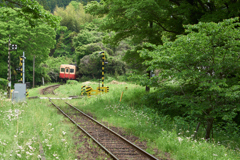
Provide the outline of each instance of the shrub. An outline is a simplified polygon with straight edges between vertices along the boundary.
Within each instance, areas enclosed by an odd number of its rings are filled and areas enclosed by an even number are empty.
[[[67,80],[67,83],[65,84],[76,84],[79,83],[75,80]]]
[[[6,90],[7,88],[8,80],[1,78],[0,79],[0,89]]]
[[[145,49],[141,51],[141,57],[151,57],[152,60],[146,61],[144,64],[150,66],[148,70],[157,69],[162,69],[158,77],[165,80],[160,85],[165,87],[165,90],[169,90],[169,86],[175,84],[179,90],[171,93],[172,95],[163,95],[159,102],[164,106],[170,106],[172,111],[180,110],[187,114],[189,118],[197,120],[206,125],[206,139],[210,138],[210,131],[212,130],[213,122],[216,122],[216,119],[221,119],[230,124],[233,123],[233,119],[237,114],[240,109],[239,105],[240,95],[239,75],[240,69],[240,63],[239,56],[240,50],[239,46],[240,32],[239,28],[240,24],[238,18],[223,20],[225,21],[218,23],[211,22],[207,23],[201,23],[194,25],[190,25],[186,26],[187,35],[179,35],[175,41],[173,42],[164,37],[163,38],[163,45],[156,46],[152,44],[147,44],[147,46],[156,49],[152,51]]]

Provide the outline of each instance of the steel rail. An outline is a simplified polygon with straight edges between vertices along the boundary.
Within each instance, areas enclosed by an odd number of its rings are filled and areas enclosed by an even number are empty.
[[[99,142],[93,137],[85,130],[80,126],[72,119],[63,111],[56,105],[51,101],[51,98],[49,98],[49,100],[60,112],[72,121],[72,123],[73,123],[86,134],[92,139],[95,141],[93,142],[95,142],[102,148],[108,153],[106,154],[109,154],[113,159],[118,160],[120,160],[106,148]]]
[[[50,88],[58,86],[60,86],[60,84],[55,85],[49,86],[43,89],[43,93],[45,96],[45,91]],[[53,93],[55,94],[54,91]]]
[[[83,115],[87,117],[98,124],[104,128],[108,130],[112,133],[116,135],[116,136],[120,138],[126,142],[131,145],[135,148],[140,152],[153,159],[154,160],[158,160],[157,158],[152,155],[148,153],[144,150],[139,147],[128,140],[112,130],[107,127],[91,117],[75,107],[70,104],[66,102],[65,103],[72,107],[76,110],[83,114]]]

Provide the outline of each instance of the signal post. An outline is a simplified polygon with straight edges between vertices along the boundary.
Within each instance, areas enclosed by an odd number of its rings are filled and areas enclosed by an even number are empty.
[[[8,79],[7,77],[8,81],[8,90],[7,95],[10,100],[10,96],[11,92],[10,94],[11,90],[11,77],[10,62],[10,44],[11,46],[10,41],[10,36],[9,34],[8,48]]]
[[[25,56],[25,52],[23,52],[23,56],[19,57],[20,61],[19,63],[20,67],[15,70],[20,71],[21,77],[20,81],[19,79],[18,82],[22,82],[24,85],[25,81],[25,61],[26,57]]]
[[[24,101],[26,100],[26,96],[28,97],[29,94],[26,87],[25,80],[25,61],[26,57],[25,56],[25,52],[23,52],[23,56],[19,57],[20,62],[19,63],[20,67],[15,70],[20,71],[21,79],[17,81],[21,83],[15,83],[14,88],[15,90],[13,92],[12,101],[19,102]]]
[[[10,59],[11,55],[10,57],[10,51],[18,50],[17,49],[17,45],[15,44],[11,44],[10,38],[10,34],[9,36],[8,47],[8,79],[7,77],[8,81],[8,85],[7,89],[8,87],[7,97],[10,98],[11,92],[11,57]],[[11,47],[12,45],[12,49]]]
[[[82,86],[81,89],[81,95],[84,95],[82,94],[87,93],[88,98],[90,98],[92,94],[93,95],[97,95],[101,93],[105,93],[109,92],[109,87],[104,87],[104,64],[106,64],[109,62],[106,62],[106,58],[104,52],[99,52],[100,56],[101,54],[102,64],[102,87],[100,87],[100,79],[99,82],[99,88],[98,86],[96,90],[91,89],[93,88],[89,86]]]

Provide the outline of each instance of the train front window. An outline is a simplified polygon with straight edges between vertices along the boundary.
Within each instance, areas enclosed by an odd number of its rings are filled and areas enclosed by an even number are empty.
[[[70,73],[74,73],[74,69],[70,69]]]
[[[66,70],[63,68],[61,68],[61,72],[64,72]]]
[[[68,73],[68,69],[66,69],[67,74]]]

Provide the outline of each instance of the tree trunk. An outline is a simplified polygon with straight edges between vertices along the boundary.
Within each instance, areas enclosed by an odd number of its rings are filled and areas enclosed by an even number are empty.
[[[196,130],[194,134],[194,137],[193,137],[195,140],[197,135],[201,122],[199,122],[196,128]]]
[[[146,92],[150,92],[150,87],[146,86]]]
[[[35,54],[33,57],[33,84],[32,88],[36,87],[35,86]]]
[[[153,26],[153,21],[150,21],[149,24],[149,28],[151,28],[152,30]],[[149,37],[149,42],[151,43],[152,38],[152,34],[150,32]],[[146,86],[146,92],[150,92],[150,87]],[[147,71],[147,73],[149,77],[149,80],[151,78],[150,75],[151,77],[150,72],[152,71]]]
[[[146,92],[150,92],[150,87],[146,86]],[[150,80],[151,76],[150,78],[150,72],[152,71],[147,71],[147,73],[149,77]]]
[[[211,131],[212,130],[213,120],[215,120],[211,117],[212,118],[208,118],[207,121],[207,125],[205,138],[207,141],[210,137]]]

